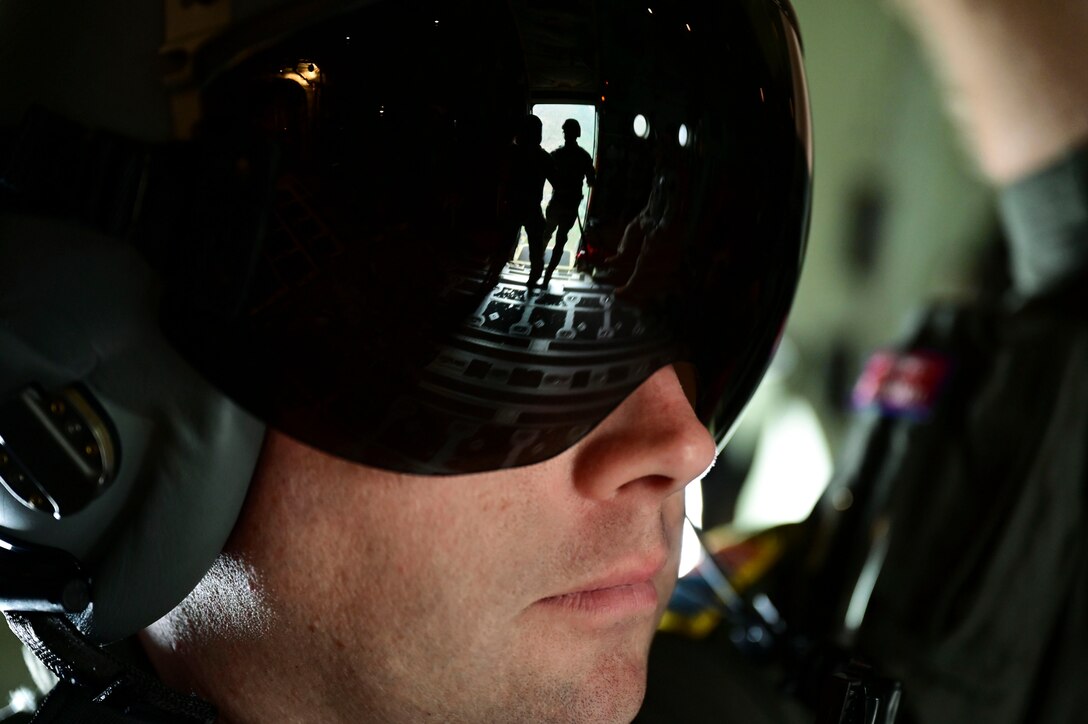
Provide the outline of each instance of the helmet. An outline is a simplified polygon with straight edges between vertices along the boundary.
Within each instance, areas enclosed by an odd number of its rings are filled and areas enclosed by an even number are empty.
[[[8,68],[23,68],[0,100],[0,123],[7,127],[0,163],[0,554],[8,571],[0,595],[4,609],[62,611],[89,640],[106,643],[134,633],[174,607],[207,571],[238,516],[267,425],[350,461],[416,474],[463,474],[533,464],[569,449],[663,364],[685,363],[695,372],[695,412],[722,444],[770,361],[795,292],[805,248],[812,166],[808,103],[795,18],[786,0],[677,1],[649,9],[616,0],[285,2],[262,0],[51,2],[7,0],[0,4],[0,56]],[[520,232],[539,200],[521,159],[529,112],[547,129],[549,104],[580,104],[594,120],[597,176],[585,223],[604,259],[592,271],[562,263],[545,287],[533,289]]]

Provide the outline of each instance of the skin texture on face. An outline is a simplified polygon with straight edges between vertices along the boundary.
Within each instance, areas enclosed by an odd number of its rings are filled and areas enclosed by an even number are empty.
[[[714,443],[694,416],[672,367],[652,376],[583,441],[557,458],[525,468],[459,477],[420,477],[382,471],[332,458],[276,433],[269,436],[246,506],[225,555],[249,574],[235,578],[253,595],[223,594],[222,574],[213,589],[198,588],[186,602],[143,634],[144,646],[167,683],[200,693],[218,706],[225,722],[626,722],[636,714],[643,695],[649,642],[675,581],[683,507],[682,487],[711,465]],[[265,622],[259,633],[223,625],[223,605],[244,606],[247,600],[260,611],[232,618]]]

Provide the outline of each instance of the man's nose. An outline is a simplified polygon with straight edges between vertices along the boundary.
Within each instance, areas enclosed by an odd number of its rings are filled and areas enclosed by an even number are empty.
[[[703,474],[714,460],[716,449],[712,437],[695,415],[674,368],[670,366],[659,370],[645,381],[580,444],[573,472],[575,486],[582,495],[597,500],[609,500],[625,493],[649,491],[665,498]]]

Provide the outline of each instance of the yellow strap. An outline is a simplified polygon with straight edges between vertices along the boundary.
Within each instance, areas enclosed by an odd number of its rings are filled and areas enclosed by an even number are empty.
[[[690,616],[671,611],[666,611],[658,626],[658,630],[662,632],[678,634],[691,639],[703,639],[717,627],[721,620],[721,616],[716,610],[707,609]]]

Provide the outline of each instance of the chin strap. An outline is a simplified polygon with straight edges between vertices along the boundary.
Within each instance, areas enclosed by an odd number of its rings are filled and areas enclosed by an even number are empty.
[[[61,680],[41,707],[34,724],[174,724],[213,724],[216,718],[215,707],[197,697],[174,691],[152,676],[123,662],[86,640],[65,617],[55,614],[6,612],[9,625],[18,638]]]

